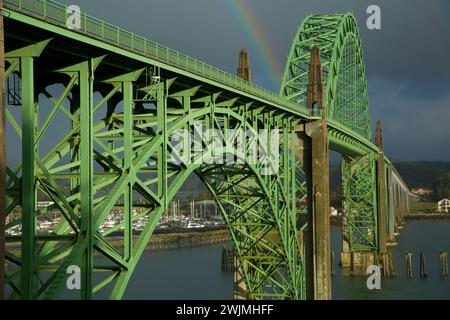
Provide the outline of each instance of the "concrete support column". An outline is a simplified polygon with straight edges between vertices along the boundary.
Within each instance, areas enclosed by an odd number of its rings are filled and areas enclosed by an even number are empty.
[[[395,240],[395,209],[394,205],[395,201],[394,192],[392,173],[392,168],[389,168],[387,172],[388,200],[388,222],[389,220],[388,227],[388,240],[392,242]]]
[[[237,300],[249,300],[248,290],[246,285],[245,280],[241,271],[240,264],[237,258],[235,256],[234,258],[234,289],[233,287],[234,293],[234,299]]]
[[[320,52],[318,47],[313,46],[309,71],[308,94],[307,105],[312,112],[321,111],[323,119],[306,124],[304,139],[304,162],[308,188],[308,227],[306,243],[307,247],[307,278],[307,296],[316,300],[331,300],[331,262],[329,212],[329,166],[328,135],[326,117],[326,110],[323,95],[322,69],[320,61]]]
[[[312,205],[309,209],[310,224],[312,227],[309,235],[312,239],[313,244],[314,282],[314,299],[319,300],[326,300],[331,299],[331,264],[330,257],[331,253],[330,246],[329,202],[329,168],[328,145],[326,122],[324,126],[322,121],[318,121],[318,123],[314,123],[314,128],[307,128],[307,133],[311,138],[311,156],[312,160],[311,171],[311,195]]]
[[[385,254],[387,251],[387,218],[386,195],[386,182],[385,165],[383,148],[382,135],[381,122],[377,120],[376,129],[376,138],[375,136],[376,144],[380,150],[378,154],[376,178],[377,190],[378,227],[378,250],[380,254]]]
[[[237,77],[246,81],[251,82],[252,80],[251,71],[248,52],[246,49],[242,49],[239,55],[239,66],[237,70]]]

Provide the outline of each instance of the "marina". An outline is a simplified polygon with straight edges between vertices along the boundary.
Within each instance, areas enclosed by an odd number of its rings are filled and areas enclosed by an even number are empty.
[[[177,200],[172,201],[163,215],[156,225],[155,234],[162,233],[185,232],[192,230],[203,231],[224,229],[225,225],[222,217],[218,214],[217,207],[214,201],[209,200],[193,201],[183,201]],[[116,206],[110,213],[97,230],[100,234],[113,235],[123,234],[124,226],[124,219],[123,208]],[[62,216],[57,209],[53,210],[50,209],[47,214],[41,216],[36,220],[37,235],[51,234],[60,223]],[[139,234],[148,223],[150,216],[144,208],[139,209],[139,205],[136,205],[132,211],[133,222],[132,225],[133,234]],[[5,233],[10,236],[21,236],[22,226],[18,224],[8,228]],[[12,223],[21,213],[18,206],[8,218],[6,223]],[[38,208],[45,208],[54,206],[54,202],[43,201],[38,203]]]

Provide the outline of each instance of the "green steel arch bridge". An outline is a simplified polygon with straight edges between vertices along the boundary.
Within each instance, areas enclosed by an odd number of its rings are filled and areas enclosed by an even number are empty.
[[[12,299],[57,299],[65,289],[70,266],[79,266],[81,278],[80,298],[89,299],[106,290],[111,299],[121,299],[135,268],[168,204],[189,176],[194,173],[202,180],[216,201],[235,249],[239,272],[237,297],[252,299],[331,299],[328,157],[329,148],[342,154],[344,229],[343,262],[360,255],[385,268],[389,242],[394,240],[413,197],[388,158],[384,155],[380,123],[373,144],[363,56],[356,22],[352,14],[312,15],[303,21],[293,41],[279,94],[274,93],[168,48],[83,13],[79,30],[68,29],[66,7],[53,1],[37,0],[3,0],[2,18],[4,24],[3,79],[7,104],[4,109],[7,123],[19,144],[8,143],[7,154],[20,153],[19,163],[8,162],[6,174],[5,216],[1,217],[6,231],[16,228],[17,234],[7,232],[1,255],[9,264],[1,286]],[[272,174],[264,174],[267,163],[249,161],[244,152],[243,161],[236,163],[203,162],[176,163],[169,161],[173,147],[172,134],[181,129],[194,134],[199,123],[226,136],[235,129],[276,131],[280,135],[266,152],[278,160]],[[57,210],[62,218],[50,233],[41,233],[35,221]],[[99,228],[115,207],[122,207],[124,218],[120,224],[100,232]],[[146,223],[141,233],[133,238],[133,222],[145,218]],[[244,138],[241,147],[249,151],[255,139]],[[122,242],[112,241],[109,236],[121,230]],[[48,199],[47,206],[37,207],[38,199]],[[236,136],[226,141],[232,146]],[[136,198],[146,199],[137,205]]]

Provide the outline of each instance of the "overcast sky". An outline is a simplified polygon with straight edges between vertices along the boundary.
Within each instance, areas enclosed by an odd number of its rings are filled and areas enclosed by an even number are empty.
[[[386,153],[395,161],[416,160],[450,160],[450,0],[391,0],[387,1],[345,0],[151,0],[59,0],[63,3],[79,5],[83,11],[194,57],[232,73],[236,72],[238,52],[245,47],[250,53],[254,82],[278,92],[282,71],[298,26],[306,15],[331,13],[352,12],[357,18],[361,34],[367,74],[370,109],[373,125],[377,119],[382,120]],[[260,27],[259,32],[264,35],[271,46],[278,72],[275,77],[263,61],[268,52],[262,52],[243,24],[239,22],[239,17],[231,5],[237,1],[244,2]],[[381,7],[382,30],[370,30],[366,29],[367,7],[375,3]]]

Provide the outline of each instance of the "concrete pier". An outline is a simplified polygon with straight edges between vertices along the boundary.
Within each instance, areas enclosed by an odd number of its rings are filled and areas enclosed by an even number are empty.
[[[239,66],[237,72],[237,76],[240,78],[249,82],[251,82],[252,77],[251,75],[251,71],[248,52],[246,49],[242,49],[239,55]]]
[[[234,288],[233,286],[234,294],[234,299],[237,300],[249,300],[248,290],[240,267],[239,262],[237,258],[234,258]]]
[[[331,300],[331,259],[329,213],[329,163],[328,138],[326,118],[326,108],[324,102],[323,92],[322,69],[320,58],[320,52],[318,47],[312,47],[311,60],[309,70],[307,107],[313,112],[322,111],[322,119],[314,122],[307,123],[304,127],[304,134],[300,134],[300,138],[303,142],[303,163],[306,173],[309,197],[308,198],[308,230],[306,235],[307,275],[307,298],[318,300]]]
[[[379,252],[382,256],[384,261],[385,254],[387,251],[387,236],[388,232],[387,223],[387,198],[386,173],[383,146],[382,133],[381,122],[377,120],[376,129],[375,142],[379,149],[377,163],[376,179],[377,187],[377,198],[378,220],[378,244]]]
[[[341,252],[340,262],[340,266],[344,269],[348,269],[348,273],[351,275],[365,275],[366,273],[367,266],[376,264],[377,258],[376,253],[369,251],[358,251],[348,252]]]

